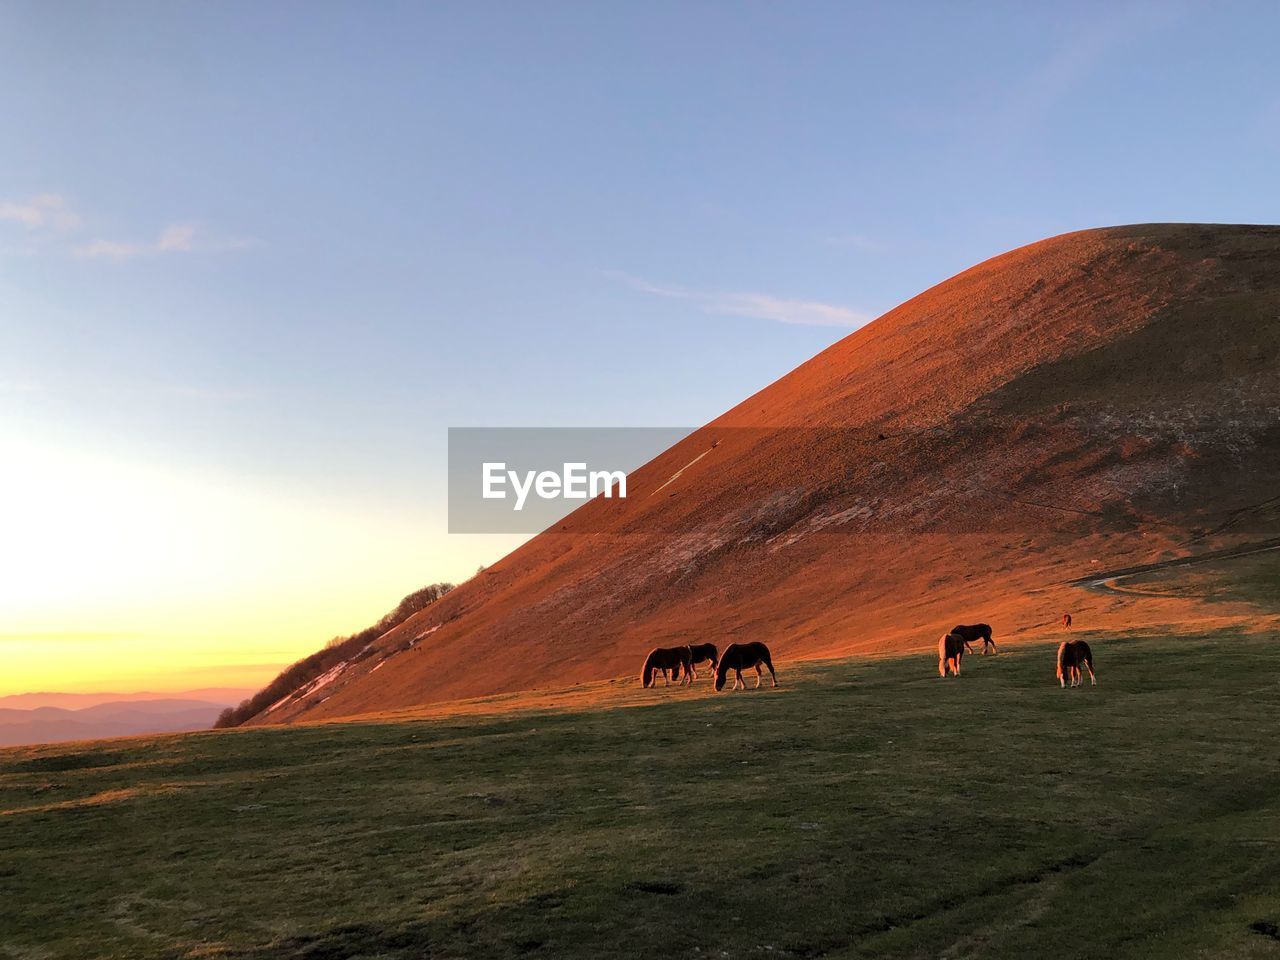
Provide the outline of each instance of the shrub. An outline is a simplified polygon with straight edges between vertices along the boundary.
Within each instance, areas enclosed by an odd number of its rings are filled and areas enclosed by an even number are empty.
[[[347,637],[335,637],[317,652],[301,659],[288,667],[260,691],[233,708],[226,708],[213,724],[215,729],[239,726],[272,705],[289,696],[344,661],[357,657],[379,637],[447,594],[455,585],[437,582],[405,596],[395,608],[373,625]]]

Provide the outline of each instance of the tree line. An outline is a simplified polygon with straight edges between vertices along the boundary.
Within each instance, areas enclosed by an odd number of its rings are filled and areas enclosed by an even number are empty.
[[[435,583],[422,588],[404,597],[395,608],[371,626],[349,636],[333,638],[319,651],[301,659],[286,668],[261,690],[235,707],[229,707],[220,714],[214,724],[215,729],[239,726],[268,707],[290,695],[344,661],[359,657],[363,651],[370,655],[375,651],[365,649],[379,637],[438,600],[455,587],[450,583]]]

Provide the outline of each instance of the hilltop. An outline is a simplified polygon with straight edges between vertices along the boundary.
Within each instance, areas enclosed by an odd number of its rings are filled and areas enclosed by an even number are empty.
[[[1055,237],[990,259],[900,305],[711,422],[631,475],[628,500],[595,500],[380,638],[359,662],[343,662],[316,684],[255,718],[254,723],[338,717],[632,674],[650,646],[698,640],[764,639],[780,661],[921,649],[957,620],[988,619],[1001,642],[1043,639],[1065,609],[1087,630],[1192,621],[1239,625],[1250,617],[1248,604],[1220,603],[1201,611],[1194,596],[1145,597],[1140,609],[1120,593],[1082,590],[1070,582],[1108,568],[1152,563],[1274,535],[1280,462],[1280,227],[1166,224],[1106,228]]]

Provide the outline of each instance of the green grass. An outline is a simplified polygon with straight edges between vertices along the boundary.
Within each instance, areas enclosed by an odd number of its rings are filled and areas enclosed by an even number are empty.
[[[1063,692],[1052,678],[1052,650],[1035,648],[967,659],[965,676],[942,682],[928,656],[780,668],[784,688],[731,695],[658,689],[650,707],[428,721],[307,726],[0,752],[0,874],[0,956],[161,958],[678,957],[1278,957],[1280,944],[1265,925],[1280,919],[1280,643],[1255,636],[1096,639],[1100,687]]]
[[[1122,586],[1166,595],[1205,599],[1214,602],[1245,602],[1254,604],[1269,612],[1280,612],[1280,550],[1203,563],[1186,567],[1176,567],[1123,578]]]

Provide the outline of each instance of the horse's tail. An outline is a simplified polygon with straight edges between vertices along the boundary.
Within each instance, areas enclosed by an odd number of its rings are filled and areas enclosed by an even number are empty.
[[[652,685],[655,666],[654,663],[655,655],[652,651],[644,662],[641,678],[643,687],[648,688]]]

